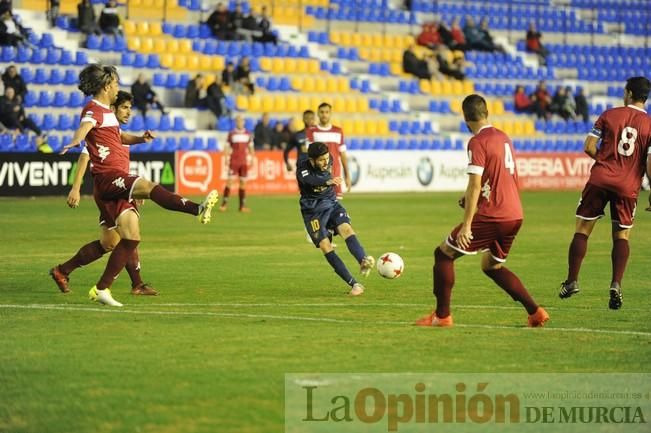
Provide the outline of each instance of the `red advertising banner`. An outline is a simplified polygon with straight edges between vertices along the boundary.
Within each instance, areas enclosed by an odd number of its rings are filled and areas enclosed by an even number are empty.
[[[571,153],[517,153],[517,168],[520,181],[520,188],[528,190],[557,189],[572,189],[579,190],[583,188],[589,176],[594,161],[585,154]]]
[[[228,170],[223,152],[193,151],[178,151],[176,155],[176,166],[177,170],[176,183],[176,191],[182,195],[202,195],[213,189],[217,189],[221,194],[227,178]],[[296,183],[295,172],[288,172],[285,167],[281,151],[257,151],[249,166],[246,186],[247,194],[286,194],[297,193],[298,189]],[[234,178],[233,188],[237,188],[238,178]]]

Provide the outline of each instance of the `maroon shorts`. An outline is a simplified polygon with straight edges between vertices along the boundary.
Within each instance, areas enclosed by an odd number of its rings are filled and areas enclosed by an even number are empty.
[[[473,221],[471,228],[473,238],[469,247],[465,250],[458,246],[456,239],[462,224],[456,226],[446,240],[446,244],[455,250],[463,254],[476,254],[479,252],[489,252],[494,259],[499,262],[505,262],[513,242],[522,224],[522,220],[514,220],[512,221],[501,221],[497,222]]]
[[[238,176],[241,178],[246,178],[248,174],[248,165],[246,161],[236,161],[230,163],[229,168],[229,176]]]
[[[622,229],[632,228],[636,209],[637,198],[624,197],[612,191],[587,183],[584,189],[578,206],[576,212],[576,217],[586,220],[597,220],[605,215],[604,210],[607,203],[610,203],[610,209],[611,219],[613,223],[617,223]]]
[[[99,219],[100,225],[103,225],[109,229],[115,228],[117,219],[124,211],[133,210],[138,214],[138,210],[134,200],[131,198],[132,188],[139,176],[134,176],[121,172],[112,172],[110,173],[97,174],[93,176],[94,184],[94,189],[93,193],[96,204],[100,213]]]

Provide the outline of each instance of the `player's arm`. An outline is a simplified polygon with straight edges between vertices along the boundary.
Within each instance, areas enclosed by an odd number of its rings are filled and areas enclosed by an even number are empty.
[[[597,153],[597,145],[599,141],[599,137],[590,134],[586,138],[584,142],[584,152],[593,159],[596,159]]]
[[[462,226],[459,231],[457,238],[457,241],[460,247],[464,249],[468,248],[473,237],[471,230],[472,221],[478,207],[478,202],[481,191],[481,175],[475,174],[469,174],[468,183],[464,197],[464,214]]]
[[[298,141],[294,138],[296,137],[292,137],[289,142],[285,149],[283,151],[283,158],[287,171],[292,171],[292,168],[290,163],[289,162],[288,158],[289,154],[294,147],[298,148]]]
[[[351,177],[349,172],[347,159],[347,155],[345,151],[344,151],[340,153],[340,156],[343,169],[344,176],[346,188],[347,192],[350,192],[352,186]]]
[[[151,130],[147,130],[140,136],[122,132],[121,135],[121,140],[122,144],[131,146],[136,144],[143,143],[148,143],[155,139],[155,136]]]
[[[75,208],[79,206],[80,200],[80,190],[83,178],[87,168],[89,160],[90,159],[88,153],[82,152],[79,156],[77,164],[77,168],[71,189],[67,197],[67,203],[70,208]]]
[[[65,145],[60,152],[60,156],[66,153],[72,148],[77,147],[81,144],[81,141],[85,139],[87,135],[94,126],[95,124],[90,121],[82,121],[77,129],[74,133],[72,138],[69,144]]]
[[[334,179],[329,171],[315,171],[315,172],[305,169],[296,174],[300,182],[309,186],[314,187],[336,185],[340,184],[342,181],[342,179],[338,177]]]

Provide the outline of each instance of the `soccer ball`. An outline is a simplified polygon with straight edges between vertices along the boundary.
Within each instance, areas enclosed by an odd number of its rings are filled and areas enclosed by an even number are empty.
[[[404,264],[403,260],[400,256],[396,254],[391,252],[387,252],[379,257],[377,263],[377,270],[380,275],[385,278],[389,279],[393,279],[397,278],[401,276],[404,270]]]

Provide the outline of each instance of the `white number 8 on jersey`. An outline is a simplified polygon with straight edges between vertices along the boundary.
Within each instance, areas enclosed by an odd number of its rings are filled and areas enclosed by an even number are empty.
[[[628,126],[623,129],[620,140],[617,147],[618,153],[624,156],[628,156],[632,155],[635,149],[634,145],[638,135],[638,131],[634,128]],[[627,149],[624,145],[628,145]]]

